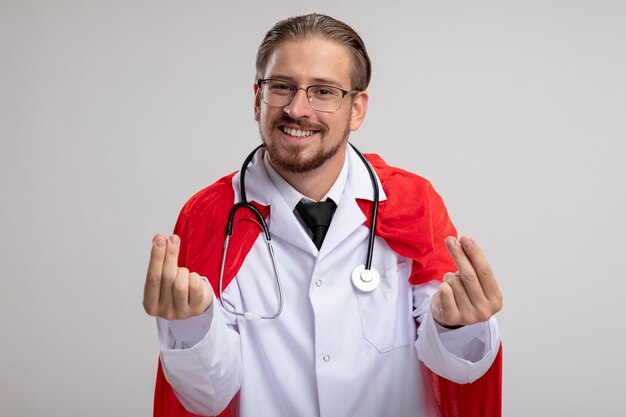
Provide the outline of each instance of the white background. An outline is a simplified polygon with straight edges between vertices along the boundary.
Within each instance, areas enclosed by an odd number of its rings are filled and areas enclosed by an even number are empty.
[[[252,110],[255,51],[266,31],[279,19],[315,10],[346,21],[362,34],[374,63],[367,121],[351,139],[364,151],[380,153],[388,162],[428,177],[444,197],[460,232],[478,238],[497,273],[506,305],[498,316],[504,333],[504,416],[625,416],[626,365],[624,244],[626,124],[626,3],[622,1],[414,1],[410,2],[318,1],[41,1],[0,2],[0,415],[9,416],[150,416],[158,346],[154,322],[141,308],[143,282],[152,234],[171,231],[180,207],[192,193],[238,167],[248,151],[259,142]]]

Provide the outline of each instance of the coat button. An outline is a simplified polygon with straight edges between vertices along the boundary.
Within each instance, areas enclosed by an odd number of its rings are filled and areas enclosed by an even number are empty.
[[[322,285],[322,280],[317,280],[315,284],[316,284],[317,287],[321,287]]]
[[[330,359],[330,355],[325,355],[324,354],[323,359],[325,362],[329,362],[331,358]]]

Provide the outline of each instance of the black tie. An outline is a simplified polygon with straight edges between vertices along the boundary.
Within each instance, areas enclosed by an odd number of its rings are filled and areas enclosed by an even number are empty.
[[[302,201],[297,204],[296,208],[301,217],[312,233],[312,238],[313,242],[318,249],[320,249],[330,224],[333,215],[336,208],[336,205],[330,198],[325,201],[319,202],[303,203]]]

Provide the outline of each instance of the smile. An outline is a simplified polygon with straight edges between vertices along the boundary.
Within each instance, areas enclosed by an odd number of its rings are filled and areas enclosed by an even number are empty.
[[[312,135],[317,132],[310,130],[303,130],[287,127],[282,127],[281,129],[285,134],[296,137],[307,137]]]

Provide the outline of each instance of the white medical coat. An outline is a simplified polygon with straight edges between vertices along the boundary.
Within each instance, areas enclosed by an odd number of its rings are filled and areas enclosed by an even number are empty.
[[[278,318],[271,320],[249,321],[224,312],[217,298],[204,315],[182,321],[158,320],[162,364],[165,375],[185,407],[198,414],[215,415],[222,411],[237,393],[239,416],[429,416],[429,399],[425,398],[419,359],[439,375],[459,383],[473,382],[488,370],[498,351],[500,338],[496,319],[455,330],[443,329],[435,324],[429,312],[430,298],[438,288],[438,281],[412,287],[408,282],[412,261],[393,252],[381,238],[376,238],[373,265],[381,274],[381,286],[372,293],[361,293],[352,286],[350,278],[353,268],[365,262],[369,229],[363,224],[366,218],[354,199],[372,199],[372,185],[366,169],[353,150],[349,148],[344,168],[345,186],[337,200],[337,209],[323,244],[319,252],[284,199],[285,184],[276,184],[270,179],[262,161],[264,150],[259,150],[245,176],[248,199],[271,207],[268,222],[284,293],[284,310]],[[276,283],[264,240],[260,235],[236,276],[223,292],[223,300],[233,310],[273,314],[278,304]],[[233,179],[235,199],[239,200],[239,178],[237,174]],[[387,198],[381,187],[381,202]],[[422,323],[417,332],[415,318]]]

